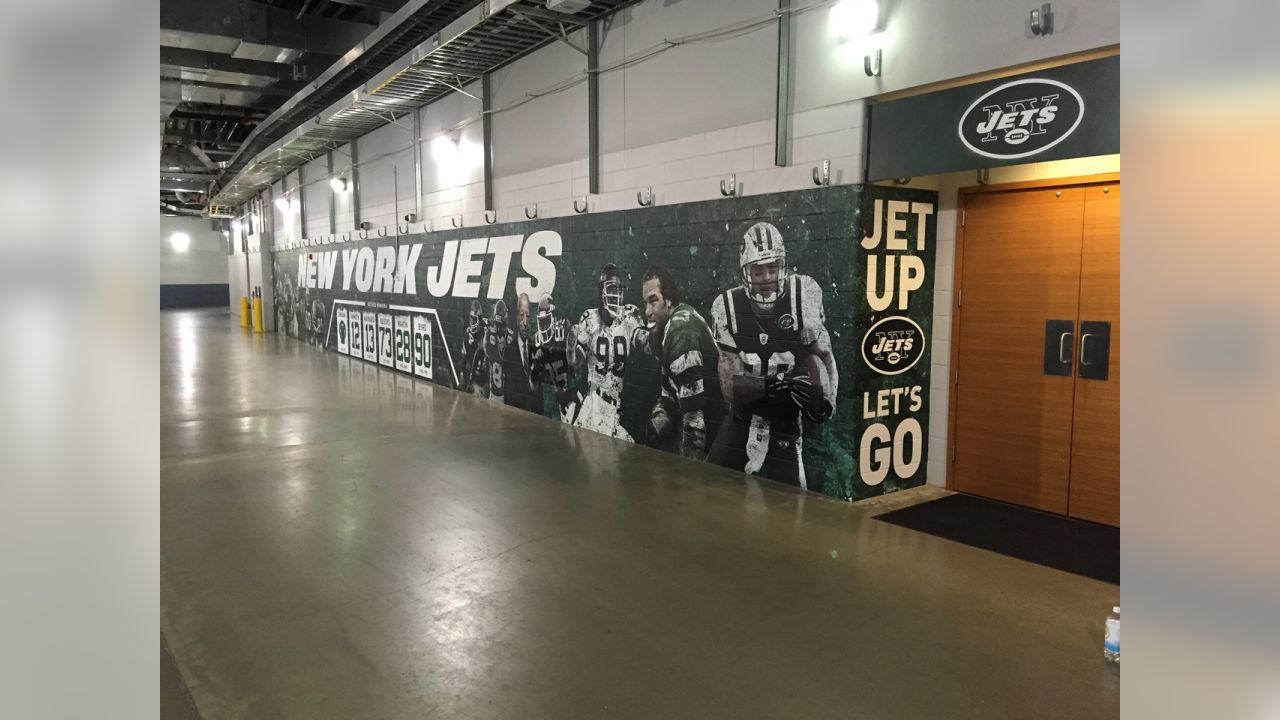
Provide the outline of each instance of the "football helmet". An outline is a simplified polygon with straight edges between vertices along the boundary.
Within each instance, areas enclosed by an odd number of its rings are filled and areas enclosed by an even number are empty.
[[[611,262],[602,267],[599,273],[597,286],[599,303],[599,307],[608,314],[610,320],[620,315],[623,301],[624,288],[618,268]]]
[[[784,243],[780,231],[769,222],[758,222],[750,227],[744,235],[740,259],[740,266],[743,284],[749,297],[763,308],[768,309],[783,297],[786,285],[786,256]],[[765,264],[775,263],[777,267],[776,282],[753,283],[751,279],[751,267]]]
[[[549,294],[541,297],[537,304],[537,325],[535,333],[535,343],[540,346],[547,344],[553,340],[556,323],[555,307]]]
[[[473,300],[470,307],[469,320],[469,328],[474,329],[481,323],[483,311],[479,300]]]
[[[492,323],[495,330],[500,333],[504,333],[507,327],[507,308],[505,302],[499,298],[494,305],[492,319]]]

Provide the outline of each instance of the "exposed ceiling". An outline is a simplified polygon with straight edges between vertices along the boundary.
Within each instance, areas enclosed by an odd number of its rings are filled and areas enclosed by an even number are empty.
[[[233,205],[242,203],[267,184],[330,147],[362,135],[550,42],[567,41],[566,33],[639,0],[277,0],[161,0],[161,212],[202,215],[210,204]]]

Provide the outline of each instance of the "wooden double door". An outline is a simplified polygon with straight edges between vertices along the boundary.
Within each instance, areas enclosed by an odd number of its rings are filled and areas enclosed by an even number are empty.
[[[1113,182],[968,193],[963,196],[955,329],[951,487],[956,490],[1115,526],[1119,526],[1119,286],[1120,187],[1118,176]]]

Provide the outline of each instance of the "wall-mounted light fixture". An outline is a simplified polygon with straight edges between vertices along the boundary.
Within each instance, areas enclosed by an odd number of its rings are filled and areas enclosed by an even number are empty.
[[[829,10],[829,21],[831,28],[841,43],[851,43],[863,57],[863,66],[865,74],[871,78],[881,75],[881,65],[884,34],[876,31],[880,25],[880,8],[878,0],[840,0]]]
[[[169,242],[174,251],[180,253],[184,253],[188,250],[191,240],[190,236],[184,232],[175,232],[169,236]]]
[[[348,187],[348,183],[347,179],[340,177],[335,177],[330,180],[330,186],[333,191],[337,193],[347,192]]]

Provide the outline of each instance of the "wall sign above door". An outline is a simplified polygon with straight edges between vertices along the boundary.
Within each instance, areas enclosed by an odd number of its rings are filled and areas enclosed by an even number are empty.
[[[1022,163],[1119,153],[1119,57],[1110,57],[896,100],[870,103],[866,177],[870,180],[910,177]]]

